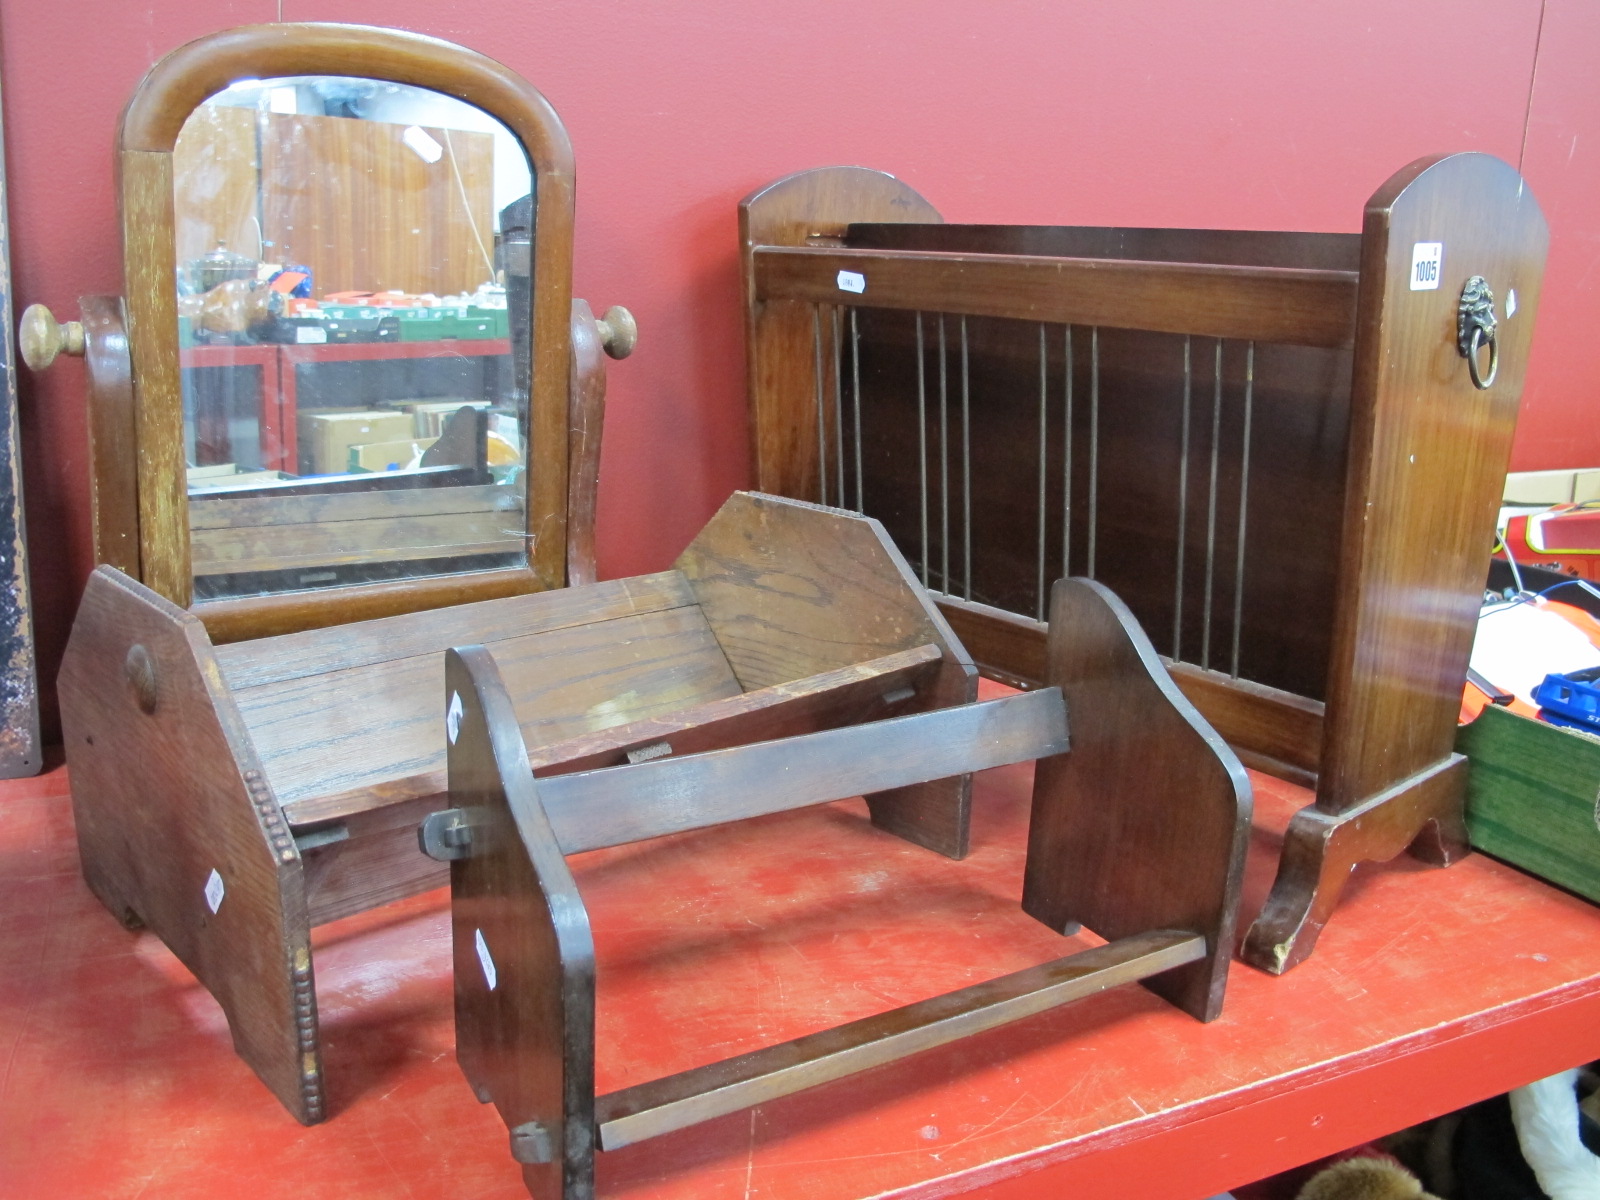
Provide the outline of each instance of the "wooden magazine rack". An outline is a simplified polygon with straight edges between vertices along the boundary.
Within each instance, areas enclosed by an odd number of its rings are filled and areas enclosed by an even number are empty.
[[[1289,829],[1277,882],[1242,951],[1248,962],[1279,973],[1309,954],[1354,864],[1403,852],[1442,864],[1467,850],[1461,816],[1465,762],[1453,749],[1456,719],[1539,296],[1548,233],[1535,199],[1515,170],[1483,154],[1419,159],[1389,179],[1368,201],[1361,235],[947,224],[913,189],[882,173],[844,166],[796,174],[751,195],[740,210],[756,484],[767,492],[827,500],[882,519],[984,672],[1028,687],[1045,681],[1047,581],[1080,573],[1110,585],[1158,642],[1176,682],[1248,764],[1316,789]]]
[[[1063,579],[1053,593],[1045,689],[809,733],[783,713],[805,712],[850,685],[815,677],[766,707],[757,743],[707,752],[705,716],[682,712],[656,757],[608,767],[588,758],[574,772],[548,778],[553,756],[577,768],[569,753],[527,738],[526,702],[510,672],[523,669],[499,647],[451,650],[445,672],[450,808],[431,815],[421,833],[429,853],[451,864],[458,1060],[481,1100],[496,1104],[535,1200],[580,1200],[593,1195],[594,1155],[839,1078],[1125,983],[1138,981],[1202,1021],[1220,1012],[1250,816],[1250,785],[1241,764],[1178,691],[1127,609],[1102,584]],[[1027,759],[1038,759],[1022,901],[1025,911],[1065,934],[1082,924],[1110,940],[1103,946],[823,1032],[601,1096],[595,1096],[595,961],[589,919],[563,856],[877,791],[931,786],[926,781]],[[771,579],[776,591],[819,612],[786,575]]]
[[[445,883],[445,869],[417,851],[417,828],[445,794],[445,730],[437,709],[447,647],[492,644],[541,776],[588,770],[670,750],[686,753],[972,701],[977,672],[876,522],[801,502],[741,493],[731,498],[669,571],[213,646],[202,620],[108,566],[92,574],[65,657],[60,688],[81,859],[88,884],[113,912],[156,933],[222,1005],[239,1053],[297,1117],[309,1124],[326,1116],[310,936],[311,927]],[[885,785],[868,799],[878,825],[950,855],[966,853],[970,783],[960,768],[945,778]]]

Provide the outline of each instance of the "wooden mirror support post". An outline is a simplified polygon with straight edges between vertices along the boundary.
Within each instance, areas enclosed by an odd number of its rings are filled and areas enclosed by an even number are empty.
[[[753,194],[739,207],[756,482],[765,491],[838,503],[881,518],[985,673],[1027,687],[1045,681],[1047,580],[1081,573],[1111,586],[1160,646],[1174,680],[1249,765],[1316,790],[1288,832],[1277,882],[1242,951],[1247,961],[1276,974],[1309,954],[1353,866],[1406,851],[1439,864],[1467,851],[1461,818],[1465,764],[1452,750],[1457,715],[1539,297],[1548,231],[1530,189],[1510,166],[1485,154],[1423,158],[1395,174],[1368,201],[1361,235],[947,224],[915,190],[883,173],[846,166],[799,173]]]
[[[79,321],[62,324],[37,305],[23,319],[22,342],[31,367],[45,370],[58,354],[82,355],[88,384],[94,548],[99,566],[88,581],[59,677],[65,741],[84,876],[95,893],[125,923],[154,931],[222,1005],[238,1051],[296,1117],[305,1123],[327,1116],[309,929],[442,883],[444,871],[416,850],[414,828],[444,790],[443,733],[432,710],[445,647],[467,641],[546,646],[544,662],[568,661],[574,672],[560,686],[541,679],[529,712],[537,737],[578,738],[740,691],[686,575],[595,584],[593,517],[605,392],[604,356],[626,357],[638,331],[624,309],[597,319],[571,294],[573,156],[564,129],[543,96],[499,62],[426,36],[344,25],[269,25],[230,30],[181,47],[151,69],[124,113],[118,142],[127,298],[85,297]],[[496,485],[533,532],[525,564],[517,567],[192,603],[196,542],[251,527],[280,541],[294,514],[353,498],[370,510],[359,515],[381,540],[387,491],[335,496],[322,479],[274,493],[275,510],[250,527],[256,496],[204,500],[212,520],[192,521],[187,490],[178,323],[174,309],[174,147],[189,115],[229,85],[267,78],[352,74],[442,93],[488,113],[521,145],[532,179],[526,376],[531,426],[521,472]],[[931,700],[946,655],[925,619],[912,641],[941,647],[889,669],[905,705]],[[446,419],[479,476],[486,467],[483,415],[467,405]],[[616,651],[624,630],[663,648],[663,660]],[[281,355],[296,347],[252,344],[254,354]],[[974,673],[963,657],[949,667],[965,680]]]
[[[94,572],[75,623],[60,676],[63,718],[83,872],[95,894],[121,919],[156,933],[221,1004],[240,1054],[302,1122],[326,1117],[310,936],[312,927],[444,884],[445,868],[417,850],[417,824],[446,804],[446,731],[437,709],[447,647],[474,643],[492,646],[540,775],[558,775],[669,754],[680,755],[971,702],[978,682],[972,664],[877,522],[801,502],[743,493],[733,496],[668,571],[218,645],[198,617],[108,566]],[[955,857],[967,850],[969,780],[962,766],[947,776],[888,781],[868,799],[877,825]]]
[[[1054,588],[1047,689],[715,751],[665,757],[545,778],[539,766],[549,752],[525,741],[518,709],[496,667],[498,654],[480,646],[451,650],[444,678],[450,804],[423,827],[424,845],[451,868],[458,1060],[480,1099],[493,1102],[510,1130],[511,1150],[535,1200],[585,1200],[593,1195],[594,1155],[851,1075],[1122,984],[1138,981],[1202,1021],[1220,1014],[1250,815],[1250,787],[1243,767],[1174,686],[1126,608],[1101,585],[1066,579]],[[1110,940],[1103,946],[829,1030],[598,1097],[595,1093],[595,958],[589,919],[563,856],[1029,759],[1038,762],[1022,906],[1050,928],[1071,934],[1082,924]]]

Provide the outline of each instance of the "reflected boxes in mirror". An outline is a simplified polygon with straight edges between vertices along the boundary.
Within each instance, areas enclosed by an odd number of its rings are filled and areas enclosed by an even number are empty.
[[[302,472],[306,474],[342,474],[347,470],[352,446],[397,441],[415,434],[415,422],[408,414],[377,410],[302,413],[299,418],[301,443],[300,456]]]

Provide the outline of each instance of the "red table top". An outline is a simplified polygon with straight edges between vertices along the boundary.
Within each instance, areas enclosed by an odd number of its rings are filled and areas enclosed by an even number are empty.
[[[1234,964],[1223,1018],[1204,1026],[1138,988],[1120,990],[833,1084],[599,1157],[598,1195],[656,1200],[823,1200],[874,1196],[1198,1199],[1600,1056],[1600,910],[1478,854],[1445,871],[1405,861],[1359,871],[1311,960],[1280,979]],[[515,1199],[526,1195],[495,1111],[476,1103],[454,1063],[447,894],[439,891],[319,929],[315,965],[332,1119],[314,1129],[298,1126],[233,1054],[219,1008],[151,934],[124,932],[79,879],[64,768],[0,786],[0,1191],[6,1197],[135,1197],[210,1200],[247,1184],[250,1197]],[[972,855],[956,864],[871,829],[857,800],[575,857],[572,866],[592,919],[598,951],[598,1087],[604,1092],[897,1006],[1060,955],[1072,947],[1018,910],[1030,767],[1011,767],[978,777]],[[1257,775],[1257,813],[1244,910],[1253,914],[1269,885],[1283,826],[1307,793]]]

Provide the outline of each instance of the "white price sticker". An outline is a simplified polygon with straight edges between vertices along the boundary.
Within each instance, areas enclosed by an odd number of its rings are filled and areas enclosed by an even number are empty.
[[[1410,290],[1436,290],[1440,287],[1443,244],[1436,242],[1420,242],[1414,244],[1411,272],[1409,278]]]
[[[206,882],[204,889],[205,900],[212,914],[216,915],[225,896],[225,887],[224,882],[218,871],[213,868]]]
[[[865,276],[861,273],[845,270],[839,270],[837,277],[837,285],[840,290],[859,294],[864,293],[866,286]]]
[[[301,344],[322,344],[327,342],[328,338],[326,329],[302,326],[296,329],[296,343]]]
[[[453,692],[447,709],[446,725],[448,738],[452,745],[456,743],[459,733],[460,726],[464,713],[463,706],[459,693]]]
[[[443,155],[444,147],[426,131],[417,125],[407,126],[401,136],[402,142],[410,148],[421,158],[429,164],[437,163]]]
[[[494,991],[497,986],[497,970],[481,930],[477,929],[474,937],[476,952],[489,990]]]

